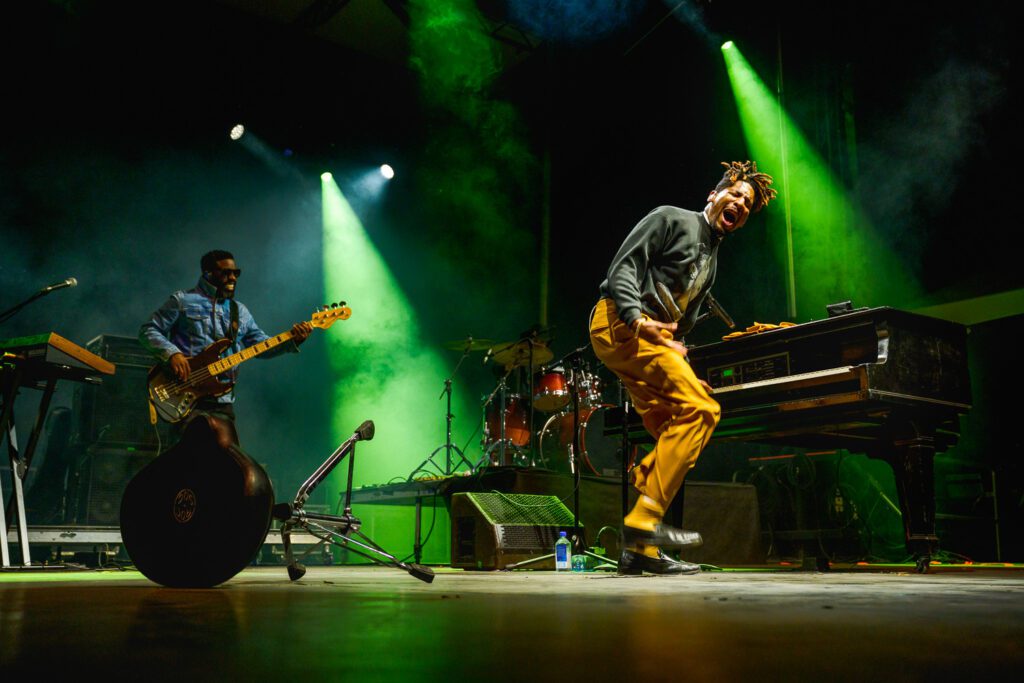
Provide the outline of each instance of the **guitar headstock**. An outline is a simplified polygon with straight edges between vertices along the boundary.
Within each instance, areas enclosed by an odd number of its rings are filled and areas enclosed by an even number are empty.
[[[326,304],[318,310],[314,312],[310,321],[313,327],[324,329],[328,329],[335,321],[348,319],[351,315],[351,309],[347,306],[345,302],[330,304]]]

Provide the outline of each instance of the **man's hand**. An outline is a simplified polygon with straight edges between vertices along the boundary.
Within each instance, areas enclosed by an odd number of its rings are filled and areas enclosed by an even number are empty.
[[[188,379],[190,372],[190,367],[186,358],[182,353],[175,353],[169,360],[169,364],[172,372],[180,381],[184,381]]]
[[[649,342],[671,348],[684,357],[688,354],[685,346],[673,338],[673,334],[677,329],[677,323],[665,323],[645,318],[639,318],[633,327],[634,332]]]
[[[292,337],[295,344],[298,345],[302,344],[309,336],[312,332],[313,328],[309,321],[294,324],[291,330]]]

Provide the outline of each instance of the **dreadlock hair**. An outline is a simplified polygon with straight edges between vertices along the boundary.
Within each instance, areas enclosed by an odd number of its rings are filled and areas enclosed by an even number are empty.
[[[774,181],[772,176],[762,172],[758,172],[756,162],[749,160],[745,162],[734,161],[730,162],[720,162],[726,169],[721,179],[715,187],[715,193],[728,187],[739,181],[746,181],[751,185],[754,191],[754,203],[752,212],[758,212],[778,195],[777,191],[769,187]]]
[[[201,269],[203,273],[211,272],[217,268],[217,262],[221,260],[234,258],[230,252],[223,250],[212,250],[203,255],[201,259]]]

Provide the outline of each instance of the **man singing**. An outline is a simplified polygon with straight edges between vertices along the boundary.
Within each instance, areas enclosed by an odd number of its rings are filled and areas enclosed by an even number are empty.
[[[623,522],[623,548],[619,564],[619,574],[689,574],[701,571],[698,565],[672,559],[662,549],[700,545],[700,534],[674,528],[662,522],[665,512],[719,422],[720,406],[710,395],[710,387],[696,377],[687,360],[682,336],[691,330],[715,278],[718,248],[725,237],[742,227],[751,213],[759,212],[776,194],[771,176],[757,171],[756,162],[722,162],[726,170],[700,213],[669,206],[657,207],[635,226],[617,252],[600,287],[600,299],[591,317],[591,342],[598,358],[622,380],[643,423],[658,443],[634,470],[634,482],[640,497]]]

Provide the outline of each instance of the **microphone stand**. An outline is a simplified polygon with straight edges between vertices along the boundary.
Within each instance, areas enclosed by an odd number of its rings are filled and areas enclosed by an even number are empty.
[[[11,308],[1,313],[0,314],[0,323],[6,322],[8,320],[18,313],[21,309],[33,302],[49,293],[49,291],[41,290],[32,295],[27,299]]]
[[[371,440],[375,434],[375,426],[371,420],[367,420],[322,463],[298,490],[293,502],[277,504],[273,509],[273,517],[281,522],[281,537],[286,559],[288,576],[293,581],[301,580],[307,569],[300,562],[309,551],[299,558],[294,557],[290,534],[296,529],[300,529],[319,539],[321,544],[328,543],[367,558],[376,564],[401,569],[420,581],[431,583],[435,576],[431,568],[415,563],[407,564],[385,550],[360,530],[362,521],[353,515],[351,504],[356,442]],[[313,491],[345,457],[349,457],[347,481],[344,496],[344,510],[341,516],[306,511],[304,506]]]
[[[704,322],[712,317],[718,317],[730,330],[736,327],[735,323],[731,317],[713,296],[709,292],[706,297],[706,301],[709,311],[699,316],[695,322],[695,326]]]
[[[472,470],[472,464],[465,457],[463,451],[452,443],[452,426],[453,416],[451,408],[452,388],[452,381],[471,349],[473,338],[469,336],[462,356],[451,374],[444,382],[445,387],[439,396],[438,400],[447,395],[446,420],[446,442],[438,447],[415,469],[409,475],[406,481],[412,481],[414,476],[417,472],[424,471],[424,467],[429,463],[433,464],[436,469],[441,469],[432,459],[440,450],[444,449],[446,454],[445,459],[445,465],[442,474],[447,477],[464,464]],[[453,468],[452,462],[452,451],[458,454],[460,462]]]

